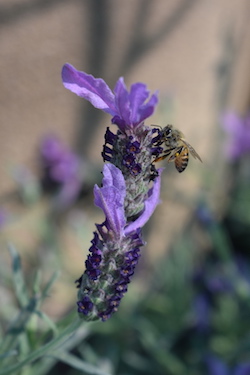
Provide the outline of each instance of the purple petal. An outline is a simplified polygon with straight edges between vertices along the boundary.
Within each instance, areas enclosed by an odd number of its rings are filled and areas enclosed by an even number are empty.
[[[136,125],[142,122],[143,121],[153,113],[156,105],[158,103],[158,99],[157,94],[154,94],[147,103],[143,104],[148,97],[149,96],[149,92],[147,89],[145,84],[141,83],[136,83],[131,86],[130,96],[131,114],[130,123]]]
[[[142,122],[143,121],[147,118],[151,116],[153,113],[158,102],[158,94],[156,93],[154,94],[153,94],[148,102],[138,110],[139,116],[138,123]]]
[[[126,187],[125,183],[124,178],[121,171],[116,167],[112,164],[108,163],[104,164],[103,173],[103,187],[107,187],[112,186],[118,189],[120,193],[122,201],[123,199],[124,201],[126,194]]]
[[[62,69],[62,78],[64,86],[71,91],[79,96],[84,98],[90,102],[93,106],[106,112],[112,115],[116,115],[117,113],[115,105],[114,95],[108,86],[105,81],[99,78],[94,78],[93,76],[77,70],[70,64],[65,64]]]
[[[131,109],[131,117],[130,119],[131,123],[136,123],[138,120],[138,111],[148,97],[150,92],[146,89],[146,85],[142,83],[136,83],[131,86],[129,97]]]
[[[131,232],[135,230],[144,226],[145,224],[149,219],[153,213],[156,207],[160,202],[159,198],[160,194],[160,186],[161,180],[160,176],[164,168],[160,168],[158,171],[159,173],[159,177],[156,178],[153,186],[150,190],[148,199],[145,202],[144,210],[143,212],[138,219],[128,225],[125,229],[125,233],[126,235]]]
[[[123,231],[126,221],[124,211],[124,200],[126,192],[126,188],[124,178],[121,171],[112,164],[105,164],[103,170],[103,187],[99,188],[96,184],[94,188],[95,205],[101,208],[105,215],[110,229],[115,233],[117,238],[123,237]]]
[[[126,123],[124,124],[130,125],[130,118],[131,112],[128,92],[124,82],[124,79],[121,77],[117,82],[114,90],[115,96],[116,107],[118,112],[118,116]]]

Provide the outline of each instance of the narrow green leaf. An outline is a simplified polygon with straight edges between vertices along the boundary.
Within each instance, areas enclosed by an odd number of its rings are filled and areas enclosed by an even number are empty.
[[[34,295],[35,294],[40,294],[41,284],[41,272],[40,270],[36,270],[38,271],[36,272],[34,280],[32,290]]]
[[[25,282],[22,270],[21,261],[21,259],[17,251],[13,245],[12,244],[8,244],[8,249],[11,255],[12,259],[12,263],[13,277],[14,285],[16,296],[21,307],[23,307],[27,304],[29,299],[28,294],[27,288]]]
[[[58,278],[60,276],[60,272],[59,271],[55,271],[45,286],[42,292],[40,299],[43,300],[47,297],[48,297],[49,293],[49,289],[50,290],[52,286]]]
[[[66,352],[62,352],[58,353],[54,353],[53,356],[55,356],[61,361],[67,364],[76,369],[83,371],[87,375],[111,375],[111,374],[101,370],[98,368],[83,361],[71,354]]]

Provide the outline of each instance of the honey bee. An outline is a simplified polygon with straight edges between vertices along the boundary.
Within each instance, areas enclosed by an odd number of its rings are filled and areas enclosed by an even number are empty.
[[[168,158],[168,162],[174,161],[176,169],[179,173],[183,172],[186,168],[188,164],[189,158],[189,151],[192,155],[196,160],[196,158],[202,162],[201,158],[191,145],[185,140],[182,132],[175,128],[171,125],[167,125],[167,126],[161,129],[158,136],[158,140],[156,141],[155,145],[160,146],[164,144],[165,148],[155,159],[153,162],[157,162],[166,158]]]

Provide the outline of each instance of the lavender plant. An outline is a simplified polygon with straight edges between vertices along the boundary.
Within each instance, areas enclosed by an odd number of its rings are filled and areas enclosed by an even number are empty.
[[[85,265],[86,269],[81,277],[77,280],[78,294],[79,299],[77,303],[80,317],[88,321],[100,319],[104,321],[110,318],[117,309],[125,292],[126,292],[140,255],[140,249],[144,244],[141,233],[142,226],[148,221],[159,201],[160,183],[160,173],[156,170],[152,174],[152,156],[155,152],[154,141],[154,132],[152,128],[145,125],[144,121],[153,114],[158,101],[157,92],[150,96],[145,84],[141,83],[134,83],[129,92],[126,87],[123,78],[118,79],[113,93],[103,80],[79,71],[69,64],[65,64],[62,70],[62,78],[64,86],[76,94],[86,99],[95,107],[111,115],[111,121],[116,127],[114,131],[107,128],[105,136],[105,142],[102,153],[105,164],[103,168],[103,182],[101,188],[96,185],[94,189],[95,204],[102,209],[105,215],[105,221],[101,224],[96,225],[96,229]]]

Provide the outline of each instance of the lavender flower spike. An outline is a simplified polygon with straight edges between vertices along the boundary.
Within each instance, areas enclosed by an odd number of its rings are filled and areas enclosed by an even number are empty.
[[[103,80],[79,71],[67,63],[63,68],[62,75],[64,86],[75,93],[91,102],[93,106],[112,115],[111,123],[117,125],[116,132],[106,129],[105,140],[102,154],[105,164],[103,170],[103,187],[94,187],[95,204],[102,209],[105,215],[105,221],[101,224],[96,225],[97,230],[94,234],[88,257],[85,263],[86,269],[78,281],[79,292],[78,311],[82,319],[89,320],[100,319],[104,321],[110,318],[117,309],[124,294],[126,292],[140,255],[140,248],[144,243],[141,237],[141,229],[150,218],[159,202],[160,186],[160,172],[152,164],[152,158],[155,152],[155,131],[143,123],[153,113],[158,100],[156,93],[150,96],[145,84],[141,83],[134,83],[128,92],[123,79],[119,78],[113,92]]]
[[[94,233],[90,254],[87,259],[86,263],[86,269],[82,277],[79,281],[81,283],[79,291],[78,312],[82,314],[88,320],[93,320],[98,319],[107,320],[116,310],[123,296],[127,289],[127,286],[133,273],[139,257],[139,247],[143,245],[140,235],[140,230],[131,232],[125,237],[124,230],[126,219],[124,210],[125,188],[125,181],[120,170],[111,164],[105,164],[103,170],[103,185],[100,189],[97,185],[94,190],[95,200],[95,204],[102,209],[105,214],[106,218],[103,224],[97,226],[98,231]]]

